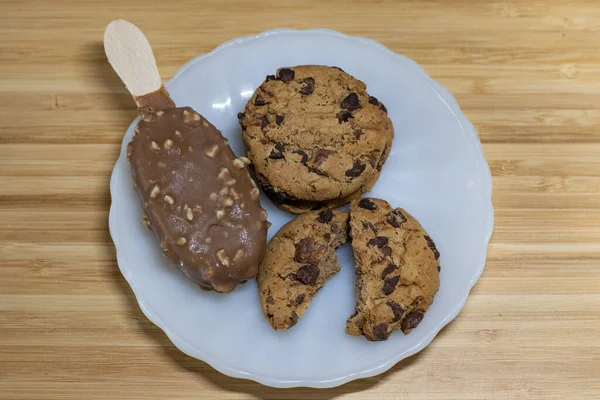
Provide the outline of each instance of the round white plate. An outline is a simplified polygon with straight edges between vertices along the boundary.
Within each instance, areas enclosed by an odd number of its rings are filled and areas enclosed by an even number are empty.
[[[337,65],[367,84],[369,93],[385,103],[395,128],[395,137],[391,153],[380,178],[370,195],[385,199],[396,207],[403,207],[419,220],[435,241],[441,254],[441,287],[420,325],[407,336],[395,331],[387,342],[374,343],[344,334],[345,320],[353,311],[355,298],[353,258],[348,244],[338,252],[342,269],[316,296],[296,326],[285,332],[274,332],[262,314],[255,280],[241,286],[230,294],[206,293],[186,279],[162,257],[157,241],[141,222],[142,212],[138,198],[132,187],[132,179],[125,153],[137,120],[128,129],[110,183],[112,202],[109,225],[116,248],[119,267],[132,288],[145,315],[165,332],[173,343],[186,354],[205,361],[224,374],[254,380],[266,385],[278,387],[306,386],[323,388],[382,373],[402,359],[422,350],[460,311],[484,267],[488,241],[492,232],[491,175],[481,150],[477,134],[450,94],[428,76],[417,64],[373,41],[326,30],[276,30],[227,42],[212,52],[194,59],[182,67],[165,86],[179,106],[191,106],[220,129],[237,155],[244,154],[237,116],[258,85],[279,67],[303,64]],[[269,237],[294,216],[279,210],[263,195],[261,200],[273,225],[269,231]]]

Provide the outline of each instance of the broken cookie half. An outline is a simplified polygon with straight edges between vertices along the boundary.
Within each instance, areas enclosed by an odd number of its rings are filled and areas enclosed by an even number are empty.
[[[357,300],[354,314],[347,320],[346,333],[353,335],[364,335],[369,341],[378,341],[387,340],[392,331],[399,330],[407,334],[420,323],[439,288],[440,255],[432,239],[416,220],[404,210],[400,208],[393,209],[386,201],[372,198],[365,198],[352,202],[350,208],[350,234],[356,262],[357,280],[356,284]]]
[[[285,330],[295,325],[307,308],[311,300],[323,285],[340,270],[335,249],[345,243],[348,237],[348,212],[325,210],[308,212],[292,220],[280,229],[267,245],[266,253],[259,268],[257,279],[263,312],[273,328],[277,330]]]
[[[277,330],[284,330],[294,326],[305,311],[314,295],[340,270],[335,249],[351,239],[356,265],[357,280],[356,284],[357,300],[354,314],[347,320],[346,333],[358,336],[362,335],[371,341],[387,340],[393,330],[400,330],[407,335],[421,322],[439,288],[440,255],[431,237],[411,215],[401,208],[393,209],[386,201],[373,198],[364,198],[351,202],[350,213],[329,210],[313,211],[301,215],[282,227],[269,243],[257,277],[263,311],[271,326]]]

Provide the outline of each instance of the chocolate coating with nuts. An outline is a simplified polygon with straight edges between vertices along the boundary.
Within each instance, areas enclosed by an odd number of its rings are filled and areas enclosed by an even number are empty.
[[[174,261],[185,276],[203,287],[221,292],[231,292],[241,282],[255,277],[265,251],[268,223],[255,192],[255,186],[242,159],[237,159],[225,140],[215,127],[189,107],[153,111],[146,114],[136,128],[136,134],[128,147],[128,156],[131,163],[135,184],[144,204],[145,220],[160,241],[165,256]]]

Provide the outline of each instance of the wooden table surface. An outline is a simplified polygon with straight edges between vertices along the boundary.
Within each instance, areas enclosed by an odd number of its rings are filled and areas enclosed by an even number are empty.
[[[533,0],[527,1],[367,1],[217,0],[166,2],[115,0],[79,2],[64,0],[0,1],[0,399],[461,399],[600,399],[600,3],[596,1]],[[140,311],[130,289],[118,271],[113,245],[108,232],[109,178],[125,129],[136,114],[132,100],[106,61],[101,40],[106,24],[117,17],[132,20],[145,31],[154,48],[162,74],[166,80],[186,61],[232,38],[276,27],[325,27],[372,38],[413,59],[450,90],[478,130],[493,174],[496,224],[485,271],[460,315],[421,353],[403,361],[383,375],[328,390],[297,389],[279,390],[223,376],[204,363],[183,355]]]

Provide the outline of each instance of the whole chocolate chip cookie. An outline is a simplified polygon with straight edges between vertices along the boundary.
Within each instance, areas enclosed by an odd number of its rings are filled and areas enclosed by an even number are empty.
[[[277,203],[312,202],[323,202],[344,197],[360,191],[376,173],[386,145],[393,137],[393,127],[385,108],[378,100],[367,93],[365,84],[337,68],[311,65],[279,69],[276,75],[270,75],[254,94],[239,117],[248,158],[252,161],[256,180],[270,198]]]
[[[326,209],[325,210],[308,212],[294,219],[281,228],[268,244],[265,256],[259,268],[257,279],[262,307],[266,317],[274,329],[287,329],[295,325],[307,308],[314,295],[340,269],[335,249],[347,241],[348,229],[348,213]]]
[[[393,209],[386,201],[372,198],[364,198],[352,202],[350,208],[350,230],[358,275],[356,284],[357,300],[355,312],[347,321],[346,332],[352,335],[364,335],[368,340],[375,341],[387,340],[392,330],[400,330],[407,334],[420,323],[439,288],[440,255],[432,239],[416,220],[404,210],[400,208]]]

